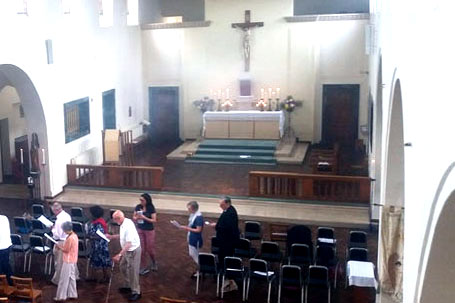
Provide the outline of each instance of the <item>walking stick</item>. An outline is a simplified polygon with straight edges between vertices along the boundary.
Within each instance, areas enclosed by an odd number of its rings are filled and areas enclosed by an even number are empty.
[[[108,286],[106,298],[105,303],[108,303],[110,291],[112,282],[113,272],[115,266],[115,262],[113,260],[112,262],[111,273]]]

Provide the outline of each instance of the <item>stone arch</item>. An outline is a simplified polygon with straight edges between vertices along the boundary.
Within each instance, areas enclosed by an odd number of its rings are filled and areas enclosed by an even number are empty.
[[[14,87],[20,99],[24,111],[27,128],[27,133],[30,140],[32,138],[31,133],[34,132],[38,134],[40,145],[40,149],[45,149],[45,164],[49,163],[48,150],[48,143],[46,122],[41,100],[35,87],[32,81],[29,77],[23,70],[16,66],[11,64],[0,64],[0,90],[7,86]],[[41,198],[51,191],[49,191],[50,184],[49,165],[46,165],[41,168]]]

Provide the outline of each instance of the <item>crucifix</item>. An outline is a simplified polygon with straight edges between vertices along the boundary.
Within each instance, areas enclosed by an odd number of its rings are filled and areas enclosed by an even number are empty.
[[[248,72],[250,68],[250,40],[251,28],[260,27],[261,27],[265,24],[262,22],[251,22],[251,14],[250,10],[245,10],[245,22],[241,23],[232,23],[232,28],[240,28],[243,32],[243,42],[244,64],[244,69],[247,73]]]

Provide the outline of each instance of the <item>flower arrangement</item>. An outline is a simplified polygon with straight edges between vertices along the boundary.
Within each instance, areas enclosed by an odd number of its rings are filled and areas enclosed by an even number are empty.
[[[229,110],[233,105],[233,103],[228,99],[226,99],[222,104],[221,102],[221,106],[225,111],[229,111]]]
[[[258,107],[260,111],[264,111],[265,107],[267,106],[267,102],[262,98],[256,103],[256,107]]]
[[[206,95],[203,99],[193,101],[193,105],[199,109],[202,113],[206,113],[204,112],[209,111],[213,110],[213,105],[214,107],[215,102],[213,99],[209,99]]]
[[[295,108],[302,105],[301,101],[298,101],[294,100],[292,96],[288,96],[281,104],[281,108],[287,111],[288,112],[293,112]]]

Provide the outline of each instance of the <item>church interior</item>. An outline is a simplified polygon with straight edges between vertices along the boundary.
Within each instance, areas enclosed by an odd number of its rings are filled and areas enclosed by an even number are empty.
[[[80,208],[83,216],[72,221],[90,225],[90,206],[101,205],[111,234],[120,230],[111,217],[114,210],[122,210],[130,219],[142,193],[150,193],[157,212],[156,233],[157,270],[139,277],[143,296],[138,302],[378,302],[435,303],[452,302],[455,247],[453,213],[455,201],[455,144],[453,138],[455,105],[449,92],[455,46],[448,41],[455,5],[443,0],[425,2],[382,0],[44,0],[3,0],[0,4],[0,148],[0,214],[9,218],[11,234],[18,234],[28,248],[13,246],[9,257],[14,277],[31,278],[39,302],[53,302],[57,288],[51,281],[53,266],[47,266],[49,256],[31,248],[31,235],[45,238],[41,229],[24,229],[17,224],[39,218],[40,213],[52,220],[51,204],[58,201],[69,214]],[[225,292],[217,283],[216,275],[202,274],[203,266],[196,267],[188,254],[187,235],[169,222],[175,220],[186,226],[188,219],[187,202],[196,200],[207,223],[216,222],[223,213],[218,201],[228,195],[238,213],[241,238],[249,245],[246,252],[237,246],[233,255],[240,258],[244,267],[236,280],[238,289]],[[78,261],[77,302],[123,303],[129,298],[120,292],[120,268],[112,267],[109,281],[97,281],[90,260],[91,239],[81,230]],[[308,234],[309,242],[293,242],[305,246],[311,256],[298,262],[293,259],[292,232],[300,228]],[[218,255],[215,228],[203,225],[201,253]],[[0,301],[22,302],[17,290],[10,290],[1,274]],[[266,260],[268,268],[262,276],[252,269],[252,259]],[[122,248],[118,240],[108,243],[112,257]],[[265,252],[268,244],[278,248],[275,259]],[[258,236],[249,235],[251,225],[259,226]],[[299,270],[295,277],[286,277],[286,270]],[[193,271],[201,271],[200,279],[192,278]]]

